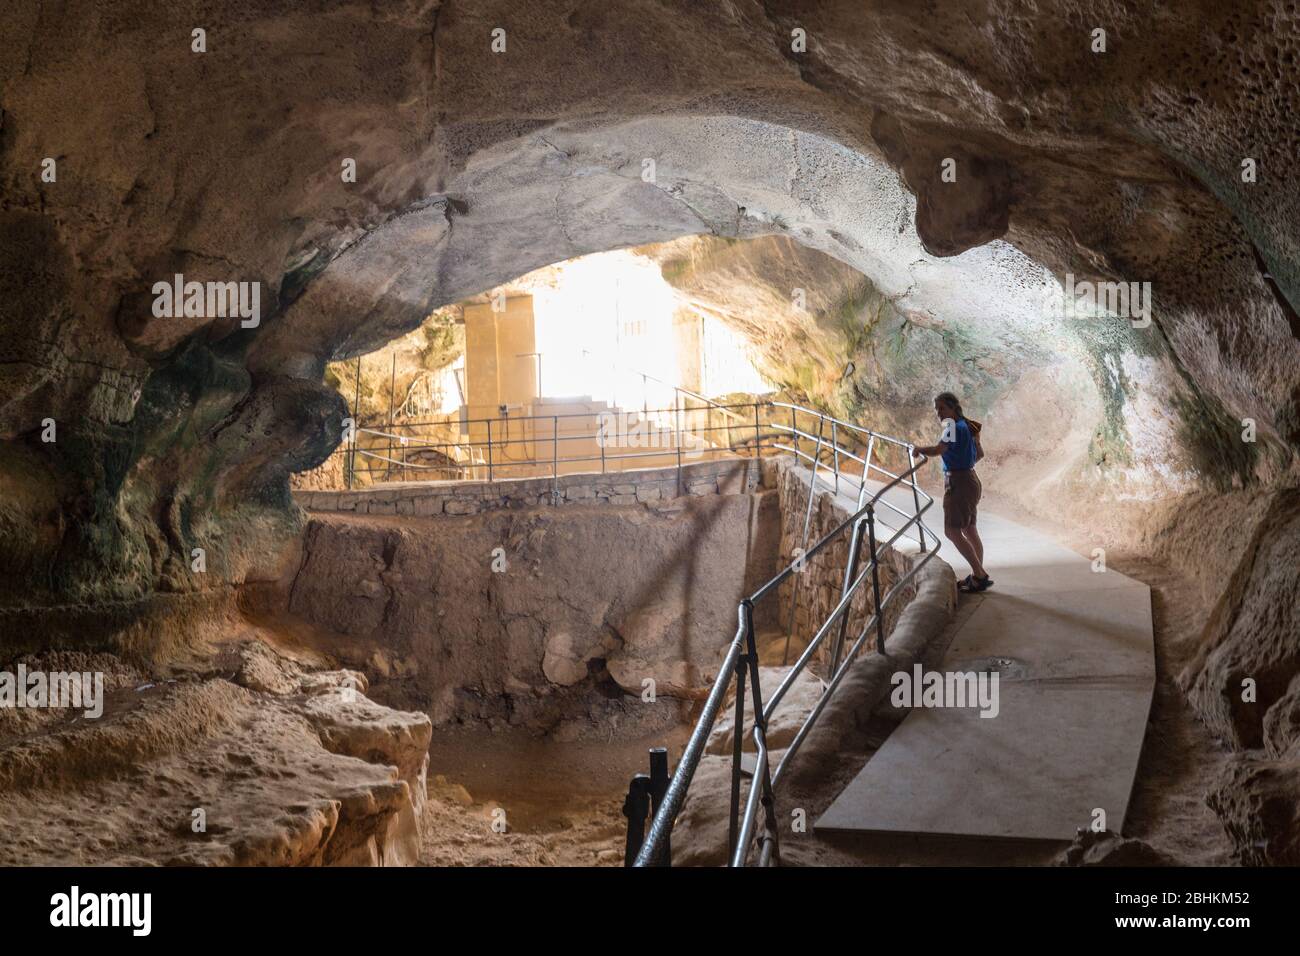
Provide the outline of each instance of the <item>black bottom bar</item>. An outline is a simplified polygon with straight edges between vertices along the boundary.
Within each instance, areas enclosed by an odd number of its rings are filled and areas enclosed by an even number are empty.
[[[132,927],[52,927],[58,896],[129,893],[149,893],[149,938],[168,944],[237,944],[248,950],[274,940],[291,939],[296,947],[319,941],[333,946],[354,941],[368,943],[423,933],[432,941],[449,934],[496,949],[511,940],[532,941],[562,913],[580,917],[580,931],[590,939],[602,931],[634,935],[645,919],[690,919],[692,940],[735,940],[735,920],[706,918],[711,914],[753,904],[757,879],[770,897],[815,899],[819,909],[870,915],[873,925],[906,934],[909,949],[923,953],[957,941],[973,950],[1010,937],[1047,944],[1068,937],[1072,945],[1099,937],[1186,939],[1193,933],[1232,943],[1253,931],[1292,932],[1295,871],[1247,869],[920,868],[804,869],[788,868],[743,874],[721,868],[641,870],[460,869],[342,870],[62,869],[0,870],[6,940],[13,943],[44,934],[134,944]],[[797,922],[799,907],[787,914],[775,908],[754,924],[752,942],[769,941],[782,914]]]

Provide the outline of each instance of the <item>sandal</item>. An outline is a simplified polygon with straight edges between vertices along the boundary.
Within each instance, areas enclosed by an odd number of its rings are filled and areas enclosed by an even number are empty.
[[[979,593],[989,589],[994,583],[990,577],[977,578],[972,574],[958,584],[958,590],[963,593]]]

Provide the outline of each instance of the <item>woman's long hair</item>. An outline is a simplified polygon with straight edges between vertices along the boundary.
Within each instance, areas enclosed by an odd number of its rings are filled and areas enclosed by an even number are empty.
[[[961,420],[965,418],[959,399],[953,392],[943,392],[935,396],[935,402],[944,402],[954,409],[956,419]]]
[[[959,400],[954,393],[945,391],[935,396],[935,402],[944,402],[954,409],[956,420],[966,420],[978,442],[979,433],[982,427],[981,423],[973,420],[967,419],[963,411]]]

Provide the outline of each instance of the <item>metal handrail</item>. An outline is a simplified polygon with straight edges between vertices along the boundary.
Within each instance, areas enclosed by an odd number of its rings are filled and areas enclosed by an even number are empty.
[[[562,434],[559,425],[569,420],[588,420],[611,414],[636,417],[665,436],[663,442],[650,447],[671,454],[690,439],[702,439],[712,446],[698,451],[797,452],[799,437],[815,443],[816,435],[776,420],[763,421],[762,410],[783,409],[806,415],[821,414],[789,403],[766,401],[725,404],[702,399],[710,404],[705,407],[669,407],[636,410],[604,409],[548,415],[509,416],[460,420],[456,418],[397,423],[385,429],[360,427],[354,433],[388,440],[389,454],[384,455],[354,442],[347,450],[355,456],[415,470],[449,470],[451,461],[464,468],[482,466],[486,452],[543,441],[562,443],[589,441],[602,437],[601,430]],[[487,441],[450,438],[440,441],[426,441],[417,431],[430,428],[467,428],[472,425],[484,425],[489,434]],[[859,454],[844,442],[823,444],[837,456],[863,467],[864,472],[894,478],[894,473]],[[554,435],[514,437],[492,435],[511,423],[552,422]],[[655,452],[608,453],[601,455],[560,457],[560,463],[608,461],[652,456]],[[907,444],[827,416],[825,421],[834,428],[893,443],[905,448]],[[406,454],[429,449],[447,454],[449,464],[425,465],[405,460]],[[708,424],[690,420],[689,415],[712,411],[724,412],[739,424]],[[549,464],[543,456],[521,460],[501,459],[500,467]],[[682,424],[667,428],[653,419],[660,415],[686,418]],[[826,471],[837,484],[846,472],[841,468],[831,469],[819,460],[817,468]],[[730,440],[736,430],[753,431],[752,439]],[[465,452],[468,463],[447,453],[453,449]],[[393,457],[394,444],[401,442],[402,460]],[[793,436],[794,446],[780,442],[780,435]]]
[[[935,502],[916,482],[916,472],[929,460],[910,443],[788,403],[768,403],[801,414],[819,417],[819,435],[825,424],[833,422],[833,470],[836,491],[842,478],[841,455],[862,465],[856,510],[738,605],[739,625],[670,783],[659,804],[642,843],[635,839],[640,823],[629,814],[629,849],[637,848],[630,866],[670,865],[668,846],[672,830],[734,675],[736,680],[735,724],[733,731],[731,806],[728,853],[730,866],[744,866],[753,845],[760,804],[764,807],[764,832],[759,841],[760,866],[780,861],[775,806],[775,789],[874,629],[878,653],[884,653],[884,614],[902,588],[934,555],[940,540],[924,523],[924,514]],[[773,594],[811,559],[848,532],[852,534],[841,600],[822,623],[765,705],[762,700],[753,617],[754,605]],[[806,668],[839,622],[840,626],[825,690],[774,770],[770,770],[766,726],[792,685]],[[879,582],[879,556],[916,525],[922,557],[881,596]],[[739,804],[746,676],[750,685],[756,758],[749,791],[742,813]],[[855,597],[869,580],[873,588],[873,610],[847,654],[839,660],[844,625]],[[775,446],[810,464],[809,496],[815,495],[824,442],[818,442],[812,456],[799,447],[798,437],[814,438],[798,428],[797,420],[792,426],[770,425],[796,437],[794,446]],[[909,467],[896,476],[870,461],[877,441],[907,450]],[[876,511],[881,504],[894,509],[906,519],[887,541],[879,542],[876,535]],[[911,516],[884,500],[885,493],[900,486],[911,488],[916,511]],[[838,442],[840,428],[867,439],[866,456],[858,456]],[[891,479],[867,497],[869,475],[873,467]],[[868,539],[867,566],[858,571],[864,528]]]
[[[453,480],[477,477],[472,473],[486,464],[489,482],[517,468],[545,468],[551,478],[557,480],[561,466],[600,465],[600,473],[608,472],[611,463],[656,457],[673,456],[679,468],[691,458],[735,452],[761,455],[774,436],[760,414],[770,404],[764,401],[725,404],[705,399],[707,407],[686,407],[680,402],[669,408],[627,410],[611,408],[541,415],[408,422],[389,425],[388,429],[356,428],[351,444],[340,451],[347,456],[346,477],[350,488],[355,475],[382,473],[390,480],[395,470],[403,480],[412,471],[415,477],[430,473],[451,473]],[[608,438],[604,417],[614,415],[628,419],[631,426],[650,429],[649,442],[612,452],[602,439]],[[467,429],[473,425],[485,426],[487,441],[435,435],[432,441],[419,433],[428,429]],[[512,456],[510,449],[539,444],[551,444],[552,455]],[[533,433],[513,438],[507,431],[512,424],[536,422],[551,424]],[[599,454],[565,454],[571,443],[595,441],[600,444]],[[409,460],[410,455],[429,450],[445,456],[446,462],[424,463]],[[567,421],[597,421],[596,431],[582,430],[565,433]],[[708,418],[703,423],[694,415],[725,412],[740,425]],[[377,448],[360,446],[357,435],[386,441]],[[736,429],[753,430],[751,438],[735,441]],[[674,425],[667,427],[659,419],[671,416]],[[395,456],[400,442],[401,458]]]
[[[410,442],[412,436],[399,435],[376,429],[357,427],[356,433],[391,439],[399,441],[402,447],[412,450],[420,450],[428,448],[441,448],[445,447],[465,449],[472,458],[473,444],[467,441],[451,441],[436,443],[425,443],[412,446]],[[357,450],[362,454],[378,458],[382,457],[359,447]]]
[[[643,774],[634,779],[625,808],[629,821],[627,848],[629,866],[668,864],[672,825],[681,808],[734,675],[736,686],[729,841],[729,865],[744,866],[753,848],[760,804],[764,809],[764,830],[758,840],[760,865],[780,862],[774,791],[874,629],[877,653],[885,653],[884,614],[906,583],[931,559],[940,542],[923,520],[935,499],[920,488],[915,475],[929,459],[918,455],[913,444],[795,404],[772,401],[724,404],[697,396],[707,407],[684,409],[676,386],[673,408],[653,411],[673,413],[674,428],[654,427],[672,435],[670,444],[648,451],[608,455],[602,442],[599,456],[559,457],[559,442],[592,440],[597,434],[560,435],[560,420],[629,412],[617,409],[506,418],[404,423],[389,429],[485,424],[488,442],[435,442],[409,446],[410,437],[370,428],[356,431],[402,442],[404,451],[456,448],[486,447],[489,483],[494,480],[494,468],[540,464],[540,460],[494,462],[493,449],[546,441],[547,435],[493,440],[492,424],[551,420],[551,476],[557,482],[560,465],[599,460],[602,474],[611,460],[655,457],[676,450],[679,485],[682,465],[683,413],[722,411],[753,428],[753,442],[733,443],[730,423],[690,429],[692,437],[725,431],[727,439],[706,451],[722,452],[748,448],[756,459],[766,451],[789,453],[809,466],[807,526],[821,471],[829,474],[836,495],[842,483],[857,481],[857,509],[739,604],[737,610],[739,625],[672,778],[665,781],[665,750],[656,747],[650,784]],[[807,563],[847,533],[851,535],[840,601],[823,621],[765,705],[762,698],[754,622],[754,606],[774,594]],[[773,772],[766,737],[767,725],[793,684],[835,632],[825,690]],[[880,556],[915,525],[921,557],[882,596],[879,577]],[[756,760],[749,793],[741,809],[740,788],[746,693],[752,705]],[[852,602],[869,580],[872,590],[872,611],[846,654],[841,657]],[[397,460],[357,446],[354,432],[348,476],[350,484],[357,454],[406,469],[446,470],[451,466]],[[906,453],[909,466],[896,474],[874,459],[883,445]],[[877,540],[877,513],[883,506],[904,519],[887,541]],[[912,489],[912,514],[885,498],[886,492],[901,486]],[[774,417],[764,423],[759,413],[765,409],[791,413],[788,425]],[[643,839],[647,793],[653,800],[653,817]],[[816,435],[800,426],[800,416],[816,418]],[[869,495],[873,472],[889,480]],[[752,421],[733,412],[740,408],[752,410]],[[867,558],[860,570],[865,533]],[[650,422],[650,409],[641,409],[640,416]],[[860,467],[860,472],[845,470],[848,462]],[[802,443],[812,443],[811,455]]]
[[[389,428],[409,430],[419,427],[485,424],[487,442],[461,441],[409,444],[411,437],[374,429],[356,431],[402,443],[403,452],[453,448],[468,449],[472,463],[476,446],[486,448],[489,483],[503,467],[545,464],[541,459],[494,461],[493,450],[551,440],[551,480],[558,481],[560,465],[599,461],[603,474],[612,460],[660,457],[675,450],[680,484],[684,435],[695,437],[726,431],[726,440],[703,450],[714,453],[750,449],[755,459],[766,452],[789,453],[809,465],[807,527],[821,471],[830,477],[824,482],[838,494],[842,482],[857,483],[857,509],[738,605],[739,625],[671,781],[663,781],[664,750],[656,747],[652,773],[659,782],[651,789],[654,814],[643,840],[647,783],[644,774],[634,779],[627,802],[629,866],[668,864],[670,834],[734,676],[736,681],[736,715],[733,739],[729,863],[743,867],[753,847],[760,804],[764,809],[764,830],[758,841],[760,865],[780,862],[774,791],[874,629],[878,653],[884,653],[884,614],[906,583],[931,559],[940,542],[923,520],[935,499],[920,488],[915,475],[929,459],[918,455],[913,444],[795,404],[774,401],[722,404],[675,387],[674,407],[629,413],[619,409],[501,418],[402,423]],[[840,601],[818,628],[765,705],[762,698],[753,615],[755,605],[774,594],[807,563],[847,533],[851,536]],[[589,419],[610,413],[636,415],[650,423],[652,414],[672,412],[674,428],[653,427],[672,436],[661,448],[609,455],[602,442],[599,455],[559,456],[560,442],[600,440],[603,432],[560,435],[562,419]],[[826,688],[773,772],[770,766],[766,727],[788,691],[834,632]],[[879,578],[880,556],[915,525],[921,558],[882,596]],[[743,811],[739,800],[746,692],[752,705],[756,762]],[[721,411],[753,428],[753,442],[733,443],[731,423],[684,429],[682,414]],[[873,610],[846,654],[841,657],[852,602],[870,580]],[[551,435],[493,439],[493,424],[551,420]],[[357,446],[353,437],[349,482],[357,455],[406,469],[447,471],[454,466],[398,460]],[[907,453],[908,467],[895,473],[874,459],[883,445]],[[879,542],[875,529],[882,506],[904,519],[888,540]],[[885,499],[885,493],[901,486],[912,489],[912,513]],[[689,394],[707,404],[705,408],[684,408],[677,394]],[[774,416],[764,423],[759,413],[765,409],[790,413],[789,425]],[[816,418],[816,435],[800,426],[799,416]],[[869,495],[873,472],[888,481]],[[859,571],[865,534],[868,558]],[[750,409],[753,418],[738,415],[734,409]],[[848,462],[860,467],[860,471],[845,470]],[[811,455],[802,443],[814,446]]]

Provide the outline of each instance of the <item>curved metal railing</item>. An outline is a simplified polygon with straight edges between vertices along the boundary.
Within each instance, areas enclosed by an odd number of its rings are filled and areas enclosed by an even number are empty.
[[[843,482],[857,483],[857,509],[738,605],[737,630],[673,776],[669,781],[661,749],[658,773],[634,778],[624,810],[629,819],[628,866],[669,865],[671,833],[734,676],[736,688],[731,780],[728,857],[730,866],[744,866],[757,843],[759,865],[780,863],[775,790],[871,634],[875,633],[877,653],[885,653],[884,614],[904,586],[932,557],[940,542],[922,519],[935,500],[918,486],[915,473],[928,460],[911,444],[796,405],[769,402],[769,407],[789,411],[789,423],[774,421],[768,425],[789,442],[774,441],[772,447],[792,454],[811,467],[803,534],[806,545],[812,506],[821,474],[827,472],[826,489],[838,494]],[[763,702],[754,624],[754,606],[774,596],[812,558],[846,535],[850,538],[841,597],[768,700]],[[833,633],[826,689],[773,771],[770,766],[766,729],[785,696]],[[882,595],[879,568],[882,551],[893,546],[915,525],[921,558]],[[747,678],[753,717],[752,737],[756,753],[749,792],[741,809],[742,752]],[[871,612],[847,653],[842,653],[852,600],[869,582],[872,590]],[[873,460],[875,451],[885,443],[907,453],[908,467],[896,475]],[[877,512],[882,506],[905,519],[886,541],[877,535]],[[885,499],[887,493],[902,486],[912,490],[913,513]],[[800,416],[817,418],[817,435],[800,426]],[[652,803],[654,812],[648,831],[640,839],[647,807]],[[873,488],[872,471],[889,480],[881,487]],[[760,806],[763,810],[763,831],[755,838]],[[863,538],[867,541],[866,566],[861,566]],[[865,446],[861,455],[854,447],[855,441]]]
[[[721,404],[679,388],[670,407],[647,409],[595,408],[578,412],[393,423],[384,428],[357,427],[335,453],[342,456],[345,487],[351,489],[363,475],[367,482],[399,480],[495,480],[525,477],[549,477],[555,480],[564,475],[676,464],[678,468],[695,461],[764,449],[764,438],[772,438],[760,416],[768,402]],[[442,460],[422,461],[421,455],[431,455]]]
[[[680,475],[688,436],[709,454],[790,454],[810,468],[798,557],[737,606],[738,628],[675,771],[669,778],[665,749],[652,750],[651,774],[634,777],[624,810],[629,820],[627,858],[628,865],[668,865],[671,832],[733,679],[736,686],[729,825],[729,864],[743,867],[757,846],[760,866],[780,862],[774,792],[873,632],[878,653],[884,653],[884,615],[906,584],[933,555],[940,542],[923,519],[935,500],[918,486],[916,472],[927,460],[912,444],[798,405],[772,401],[724,404],[678,389],[671,409],[639,411],[649,421],[652,412],[672,415],[672,440],[666,449],[613,451],[600,442],[598,452],[561,453],[561,443],[597,440],[601,433],[562,433],[561,421],[593,418],[593,413],[512,418],[511,422],[549,422],[551,434],[521,438],[493,436],[493,425],[506,419],[483,419],[487,441],[438,441],[420,430],[450,426],[452,421],[411,423],[356,431],[387,442],[388,454],[350,444],[349,486],[358,456],[405,473],[462,471],[467,458],[471,474],[484,464],[489,482],[519,462],[509,452],[514,445],[549,444],[551,455],[528,461],[557,480],[563,470],[637,466],[636,460],[674,455]],[[782,587],[813,558],[847,535],[849,542],[840,600],[820,625],[765,704],[762,694],[754,621],[755,605],[776,599]],[[830,640],[824,692],[775,768],[771,769],[766,729],[787,693]],[[857,492],[855,511],[810,546],[811,517],[820,486],[835,494]],[[879,568],[881,555],[914,529],[921,557],[882,595]],[[741,804],[742,759],[746,683],[751,704],[755,761],[749,793]],[[870,613],[846,653],[850,609],[856,595],[871,586]],[[786,658],[801,591],[792,587],[787,626]],[[907,462],[895,472],[881,463],[885,449]],[[886,496],[900,488],[910,491],[911,511]],[[448,463],[411,460],[420,451],[447,457]],[[698,413],[718,415],[722,423],[691,421]],[[682,395],[703,405],[688,409]],[[757,834],[760,807],[763,811],[763,831]],[[882,541],[877,525],[892,533]],[[649,810],[654,810],[647,833],[644,825]],[[881,511],[889,513],[890,523],[879,520]]]

